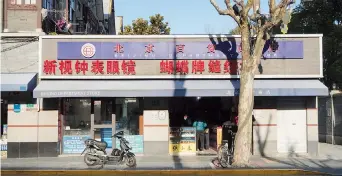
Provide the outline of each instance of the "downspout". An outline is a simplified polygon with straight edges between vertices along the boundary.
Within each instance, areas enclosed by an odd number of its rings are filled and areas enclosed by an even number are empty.
[[[115,2],[116,1],[112,0],[112,15],[113,19],[114,31],[114,35],[116,35],[116,28],[115,15]]]

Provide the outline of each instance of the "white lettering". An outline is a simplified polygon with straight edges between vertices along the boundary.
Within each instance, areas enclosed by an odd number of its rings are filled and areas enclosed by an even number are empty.
[[[81,97],[83,97],[90,96],[88,97],[95,96],[100,96],[100,91],[64,91],[62,92],[41,92],[41,96],[44,97],[79,97],[77,96]]]

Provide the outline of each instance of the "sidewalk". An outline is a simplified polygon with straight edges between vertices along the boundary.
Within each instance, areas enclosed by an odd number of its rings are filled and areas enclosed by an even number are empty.
[[[323,172],[338,175],[342,175],[342,146],[339,146],[327,144],[319,144],[320,155],[316,157],[300,156],[266,157],[252,156],[250,162],[251,167],[254,169],[300,169]],[[137,167],[133,169],[129,169],[124,165],[120,166],[112,165],[105,165],[103,170],[181,170],[188,169],[202,170],[223,169],[215,166],[215,161],[213,164],[214,156],[166,156],[137,156]],[[83,156],[71,156],[69,157],[39,158],[7,159],[1,159],[1,170],[86,170],[93,169],[95,168],[90,168],[83,163]],[[232,167],[227,169],[233,169]]]
[[[212,161],[215,158],[206,156],[181,156],[177,157],[167,156],[142,156],[137,158],[137,167],[133,169],[130,169],[125,166],[105,165],[103,170],[182,170],[186,169],[187,170],[191,169],[200,170],[223,169],[221,168],[216,168]],[[315,159],[299,157],[283,158],[264,158],[253,156],[250,163],[253,169],[301,169],[313,171],[317,171],[337,175],[342,175],[342,160],[324,159]],[[1,167],[2,170],[82,170],[97,169],[95,168],[90,168],[83,163],[83,156],[76,156],[74,157],[42,158],[18,159],[6,159],[2,160]],[[233,169],[232,167],[227,169]]]

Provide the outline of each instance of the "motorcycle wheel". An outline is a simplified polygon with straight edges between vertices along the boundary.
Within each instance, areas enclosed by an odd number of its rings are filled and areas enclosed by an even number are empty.
[[[127,156],[125,161],[127,166],[131,168],[136,166],[136,158],[133,156]]]
[[[94,166],[96,164],[96,160],[91,160],[91,156],[92,157],[90,153],[86,153],[84,156],[84,162],[85,162],[87,166]]]

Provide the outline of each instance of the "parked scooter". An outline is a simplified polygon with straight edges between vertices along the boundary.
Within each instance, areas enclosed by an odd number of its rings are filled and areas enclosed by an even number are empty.
[[[227,133],[231,141],[231,145],[229,147],[229,141],[227,140],[222,140],[222,145],[219,147],[218,152],[218,160],[220,164],[223,168],[227,168],[229,164],[230,165],[231,165],[233,161],[234,150],[235,146],[235,137],[237,129],[234,129],[234,125],[230,124],[229,124],[225,126],[225,130],[227,130]]]
[[[101,142],[102,141],[97,141],[93,139],[89,139],[85,141],[86,148],[84,150],[81,155],[85,152],[84,158],[84,162],[89,166],[101,165],[101,169],[105,164],[120,165],[125,164],[129,167],[135,167],[136,165],[136,161],[135,154],[129,151],[132,149],[129,145],[129,142],[123,137],[124,133],[122,130],[112,136],[113,137],[115,137],[120,140],[120,149],[113,149],[113,150],[110,156],[108,156],[106,152],[107,144],[105,141]]]

